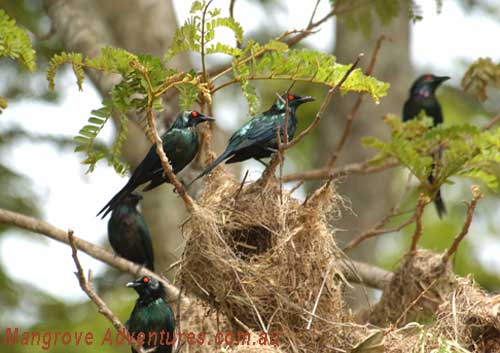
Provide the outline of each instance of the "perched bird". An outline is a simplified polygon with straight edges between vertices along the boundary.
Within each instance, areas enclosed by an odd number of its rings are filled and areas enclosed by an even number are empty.
[[[129,319],[126,324],[128,331],[136,338],[140,332],[144,333],[144,342],[143,347],[147,350],[156,347],[155,353],[171,353],[174,339],[175,320],[174,315],[170,306],[165,300],[165,291],[162,284],[155,279],[147,276],[144,276],[134,281],[127,283],[127,287],[133,287],[139,295]],[[132,347],[132,353],[136,352]]]
[[[154,259],[152,243],[149,231],[142,215],[137,209],[137,204],[142,197],[134,192],[126,195],[115,207],[108,222],[108,235],[109,241],[113,249],[118,255],[138,264],[143,265],[154,272]]]
[[[198,151],[198,135],[196,129],[197,124],[207,121],[212,121],[213,119],[195,111],[183,111],[176,119],[173,124],[161,137],[164,151],[170,163],[175,174],[179,172],[194,159]],[[148,191],[168,181],[164,175],[160,159],[156,151],[156,145],[152,145],[145,157],[137,167],[126,184],[100,211],[97,215],[98,217],[101,213],[103,218],[116,207],[122,200],[139,186],[147,182],[150,182],[142,191]]]
[[[403,109],[403,121],[407,121],[418,116],[422,109],[425,113],[425,114],[433,119],[433,125],[435,126],[443,122],[443,117],[441,107],[435,96],[435,91],[442,83],[451,77],[445,76],[436,76],[431,74],[427,74],[419,77],[413,84],[409,93],[409,97],[405,103]],[[439,189],[435,196],[434,202],[440,219],[446,212],[444,201],[442,199],[440,190]],[[429,183],[433,183],[434,178],[431,170],[431,173],[428,178]]]
[[[232,135],[224,152],[214,161],[198,176],[193,180],[190,184],[209,173],[219,164],[226,159],[228,164],[247,160],[253,158],[260,161],[260,159],[269,157],[278,150],[278,144],[276,132],[279,125],[280,129],[281,142],[284,138],[284,128],[286,112],[286,102],[288,102],[289,112],[287,126],[287,132],[289,140],[293,139],[297,125],[296,109],[302,104],[307,102],[314,101],[313,97],[307,96],[301,97],[297,95],[287,94],[276,100],[270,109],[254,117],[241,127]]]

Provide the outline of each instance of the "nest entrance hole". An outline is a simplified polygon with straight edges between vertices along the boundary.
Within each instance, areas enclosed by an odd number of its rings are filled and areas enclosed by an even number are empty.
[[[254,256],[263,254],[269,250],[272,246],[272,235],[270,231],[264,227],[256,225],[246,228],[233,230],[231,233],[231,238],[233,242],[233,248],[237,256],[246,260]]]

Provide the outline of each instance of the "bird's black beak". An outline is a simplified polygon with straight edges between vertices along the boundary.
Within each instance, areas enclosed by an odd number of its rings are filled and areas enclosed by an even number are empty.
[[[210,121],[215,121],[215,119],[211,117],[203,115],[201,115],[200,114],[199,119],[201,122]]]
[[[132,282],[128,282],[126,285],[126,287],[133,288],[141,286],[143,284],[142,280],[136,280]]]
[[[311,96],[303,96],[305,97],[301,97],[297,99],[298,102],[303,103],[314,101],[315,101],[315,98]]]
[[[437,85],[439,85],[446,81],[450,79],[450,77],[448,76],[437,76],[434,78],[434,82],[435,81]]]

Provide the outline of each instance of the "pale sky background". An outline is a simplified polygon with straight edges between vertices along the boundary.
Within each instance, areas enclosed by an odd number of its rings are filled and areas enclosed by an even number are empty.
[[[76,235],[95,243],[105,243],[107,221],[102,221],[94,215],[126,181],[102,162],[91,175],[83,174],[86,168],[79,163],[83,155],[67,151],[60,151],[45,143],[32,144],[28,141],[22,141],[1,156],[11,167],[32,179],[35,190],[43,206],[43,219],[62,229],[72,228]],[[457,85],[463,74],[462,62],[469,63],[478,57],[488,56],[500,60],[500,48],[491,41],[482,38],[500,38],[500,24],[476,12],[466,14],[454,1],[444,1],[441,15],[436,14],[435,0],[420,0],[425,18],[413,26],[411,48],[413,61],[418,71],[428,70],[453,77],[452,83]],[[0,259],[5,265],[9,275],[38,286],[56,296],[73,301],[87,299],[75,279],[70,247],[45,238],[40,243],[21,236],[19,231],[12,231],[0,240]],[[11,102],[0,118],[0,132],[15,126],[19,126],[43,134],[51,134],[70,137],[75,136],[88,119],[91,110],[100,107],[100,98],[90,85],[85,85],[83,92],[78,92],[73,75],[65,75],[56,88],[64,96],[59,104],[39,103],[27,99],[16,103]],[[285,2],[287,10],[278,17],[280,28],[303,28],[308,22],[315,1],[295,1],[289,0]],[[266,21],[266,14],[251,2],[239,0],[236,7],[235,16],[246,31],[250,31]],[[321,31],[306,40],[314,49],[331,52],[333,46],[333,20],[321,26]],[[500,241],[490,239],[491,245],[481,253],[481,261],[500,269]],[[80,252],[83,266],[98,273],[106,266]],[[174,1],[180,22],[187,17],[191,1]],[[101,133],[101,140],[112,142],[113,131],[110,123]],[[229,130],[233,130],[238,125],[233,121],[218,119],[218,123]],[[318,18],[329,10],[328,0],[323,0],[318,10]],[[213,5],[227,10],[227,1],[216,0]],[[227,111],[235,111],[234,105],[221,107],[226,113],[219,116],[232,116]],[[16,249],[21,247],[24,252],[21,260]],[[255,171],[261,167],[257,164],[248,164]],[[25,259],[36,259],[37,267]],[[473,230],[480,225],[474,224],[471,233],[481,233]],[[490,2],[500,6],[500,0]],[[54,123],[47,124],[48,119]]]

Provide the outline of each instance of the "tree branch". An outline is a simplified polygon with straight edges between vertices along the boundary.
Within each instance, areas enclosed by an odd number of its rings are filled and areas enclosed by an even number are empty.
[[[484,195],[480,191],[478,185],[472,185],[471,189],[473,196],[473,198],[470,203],[467,203],[467,207],[468,207],[466,219],[461,231],[455,238],[452,244],[443,256],[442,259],[443,264],[446,264],[449,259],[457,250],[459,245],[464,238],[467,234],[472,221],[473,215],[478,202]]]
[[[147,275],[153,277],[159,281],[164,285],[169,300],[175,300],[179,294],[179,289],[163,278],[155,273],[143,267],[111,253],[96,245],[77,237],[74,237],[74,242],[77,248],[90,256],[122,271],[130,273],[135,276]],[[0,224],[4,224],[13,225],[26,230],[43,235],[60,242],[70,245],[67,232],[66,232],[43,221],[14,212],[3,209],[0,209]],[[183,303],[189,305],[190,301],[187,297],[183,297]]]
[[[419,240],[423,232],[423,226],[422,221],[423,211],[425,207],[431,200],[424,194],[420,194],[414,216],[414,219],[416,223],[416,227],[414,233],[412,237],[412,243],[410,248],[410,252],[415,252]]]
[[[93,284],[92,271],[89,269],[88,279],[85,278],[84,272],[78,257],[77,248],[72,230],[68,230],[67,236],[69,244],[72,249],[72,255],[77,271],[75,274],[79,282],[80,286],[90,299],[95,303],[98,308],[100,313],[109,320],[118,332],[122,332],[126,338],[130,341],[135,350],[140,353],[145,353],[143,347],[130,335],[128,331],[118,318],[109,308],[99,295],[95,292]]]
[[[359,54],[355,61],[347,71],[339,82],[331,88],[329,90],[319,109],[313,122],[294,139],[283,148],[288,149],[292,147],[297,144],[316,127],[319,123],[334,94],[338,88],[340,88],[354,70],[358,64],[363,54]]]
[[[333,179],[351,174],[368,174],[382,171],[399,166],[401,164],[397,161],[390,161],[383,165],[379,166],[370,166],[370,161],[364,161],[366,162],[353,163],[339,168],[333,169],[326,167],[321,168],[304,172],[290,174],[283,177],[283,181],[286,182],[298,180],[306,181],[307,180],[320,180],[333,178]]]
[[[347,116],[347,121],[344,130],[340,139],[335,149],[335,151],[327,165],[327,168],[332,169],[339,156],[351,131],[352,127],[353,121],[360,107],[362,102],[365,95],[364,93],[359,93],[357,98],[351,110]],[[374,50],[367,70],[366,75],[371,75],[373,71],[382,43],[385,39],[385,35],[381,35],[377,41],[376,45]]]
[[[341,268],[347,280],[354,283],[358,283],[365,286],[377,289],[383,289],[389,284],[393,277],[393,273],[389,271],[384,270],[376,266],[349,259],[341,264]]]

